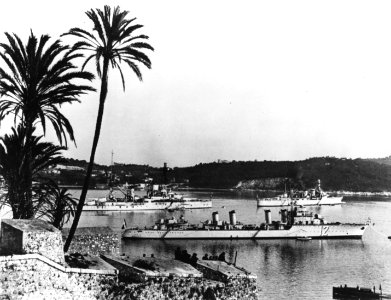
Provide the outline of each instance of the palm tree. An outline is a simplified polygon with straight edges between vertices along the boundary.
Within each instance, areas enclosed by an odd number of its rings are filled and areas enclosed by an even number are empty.
[[[39,202],[40,206],[37,212],[36,218],[45,218],[55,227],[61,230],[63,227],[64,223],[69,222],[70,216],[74,216],[77,204],[77,199],[72,196],[68,189],[64,188],[60,188],[52,179],[47,182],[43,182],[39,187]]]
[[[0,48],[5,52],[0,52],[0,56],[9,70],[0,67],[0,119],[1,120],[10,113],[15,114],[15,122],[18,117],[26,128],[26,140],[31,137],[34,126],[40,123],[45,134],[46,130],[46,120],[50,121],[61,144],[63,141],[67,143],[66,132],[71,140],[75,141],[72,127],[69,121],[59,110],[59,106],[67,103],[80,102],[78,97],[89,91],[96,91],[92,87],[80,84],[80,79],[92,81],[95,75],[85,71],[76,71],[72,60],[84,56],[77,53],[67,45],[62,45],[58,39],[52,45],[47,45],[50,38],[48,35],[42,35],[38,41],[32,32],[25,46],[18,36],[5,33],[9,43],[0,43]]]
[[[88,189],[101,129],[105,103],[108,87],[108,73],[110,65],[114,69],[118,69],[121,75],[123,88],[125,89],[125,82],[123,73],[120,66],[121,62],[126,64],[136,75],[141,82],[142,75],[138,64],[151,68],[151,62],[147,55],[141,50],[154,50],[148,43],[144,42],[149,37],[145,35],[135,35],[134,32],[144,26],[132,23],[135,19],[127,19],[128,11],[122,11],[116,6],[113,11],[109,6],[105,6],[103,11],[99,9],[92,9],[86,12],[87,16],[93,22],[93,30],[89,31],[78,28],[71,29],[66,35],[75,36],[82,39],[74,45],[74,49],[78,49],[90,53],[83,64],[82,69],[87,65],[89,61],[95,60],[96,64],[97,73],[101,80],[98,115],[97,116],[95,131],[89,163],[82,191],[73,223],[64,247],[65,252],[68,250],[79,222]]]
[[[67,149],[61,146],[57,146],[50,143],[41,141],[42,136],[38,136],[32,135],[30,142],[29,149],[31,153],[31,161],[25,160],[26,152],[26,139],[25,137],[27,129],[20,124],[17,129],[12,128],[12,134],[7,134],[0,139],[0,173],[4,178],[7,190],[3,201],[10,206],[13,212],[13,217],[17,219],[28,219],[33,217],[39,208],[41,199],[31,197],[33,188],[25,182],[30,179],[26,174],[31,170],[31,179],[37,180],[40,172],[63,161],[60,151]]]
[[[26,200],[31,207],[32,197],[32,171],[29,162],[33,159],[30,146],[34,128],[40,123],[46,134],[46,120],[51,123],[57,135],[59,142],[67,144],[67,133],[72,141],[74,141],[73,129],[68,119],[60,112],[59,107],[63,104],[68,103],[79,102],[79,97],[89,91],[95,91],[92,87],[80,84],[80,80],[91,80],[95,77],[91,73],[84,71],[77,71],[73,60],[83,56],[78,54],[68,46],[63,44],[58,40],[50,44],[48,42],[50,38],[48,35],[42,35],[38,40],[32,32],[25,46],[16,34],[5,33],[9,43],[0,43],[0,56],[4,63],[5,68],[0,67],[0,122],[9,114],[13,114],[15,126],[18,120],[25,128],[23,161],[20,165],[21,168],[27,166],[25,170]]]

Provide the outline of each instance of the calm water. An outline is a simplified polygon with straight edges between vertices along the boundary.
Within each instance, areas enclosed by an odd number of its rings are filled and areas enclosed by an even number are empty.
[[[366,231],[362,240],[313,240],[305,242],[293,240],[235,241],[142,241],[126,240],[122,241],[122,251],[133,255],[152,254],[172,258],[174,251],[178,246],[190,253],[196,252],[200,258],[205,253],[217,255],[224,251],[227,259],[233,261],[237,250],[237,263],[256,274],[263,299],[332,299],[332,286],[342,284],[366,286],[370,287],[381,284],[384,292],[391,293],[391,241],[386,238],[391,235],[391,198],[361,197],[345,197],[343,206],[329,206],[309,208],[310,210],[322,215],[329,221],[350,222],[365,222],[369,216],[375,225]],[[250,192],[241,193],[228,191],[213,191],[213,209],[193,210],[172,213],[163,211],[128,213],[114,213],[102,214],[90,212],[83,213],[80,226],[110,226],[115,230],[119,230],[125,218],[128,226],[140,226],[151,225],[161,218],[183,215],[190,223],[197,223],[211,218],[212,212],[219,211],[220,220],[228,220],[228,212],[235,208],[238,220],[244,223],[258,224],[264,221],[264,210],[256,207],[255,194]],[[184,194],[199,197],[209,197],[210,191],[191,191]],[[105,196],[105,191],[90,191],[89,197]],[[272,208],[272,219],[279,220],[279,208]],[[74,191],[75,195],[79,195],[79,191]]]

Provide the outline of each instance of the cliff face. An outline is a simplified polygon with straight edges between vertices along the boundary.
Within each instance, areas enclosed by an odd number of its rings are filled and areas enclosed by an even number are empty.
[[[278,178],[269,178],[257,179],[241,181],[234,187],[237,189],[241,189],[246,190],[244,189],[263,190],[269,190],[280,189],[280,190],[284,189],[284,183],[286,180],[286,178],[276,177]]]

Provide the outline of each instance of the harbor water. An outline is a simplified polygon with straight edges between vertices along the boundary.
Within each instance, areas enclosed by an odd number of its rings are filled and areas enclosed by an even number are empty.
[[[199,240],[122,240],[121,251],[133,255],[152,254],[162,257],[173,258],[175,249],[179,247],[187,250],[190,254],[197,253],[200,259],[206,252],[210,255],[218,255],[225,251],[227,261],[233,261],[237,252],[237,264],[244,267],[258,276],[258,283],[261,290],[261,299],[332,299],[332,287],[343,284],[350,286],[364,286],[378,289],[380,283],[384,292],[391,293],[391,241],[386,237],[391,236],[391,197],[348,196],[343,198],[344,204],[336,206],[309,207],[308,210],[321,215],[329,222],[354,223],[365,223],[369,217],[372,225],[365,233],[362,240],[312,240],[308,241],[290,240],[231,240],[227,241]],[[207,198],[213,195],[213,208],[207,209],[179,211],[111,212],[83,212],[79,227],[100,226],[108,226],[119,232],[125,219],[127,226],[137,226],[141,228],[153,225],[158,219],[174,217],[178,219],[181,215],[192,224],[211,219],[212,212],[218,211],[220,220],[230,221],[228,212],[235,209],[238,221],[247,224],[259,224],[265,221],[264,208],[258,208],[254,192],[196,190],[179,192],[191,197]],[[91,190],[87,197],[104,197],[108,191]],[[271,208],[272,220],[280,220],[279,208]],[[80,195],[80,191],[72,190],[76,197]]]

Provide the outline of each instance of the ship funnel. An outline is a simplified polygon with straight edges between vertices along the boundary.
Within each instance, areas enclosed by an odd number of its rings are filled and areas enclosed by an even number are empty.
[[[271,224],[271,211],[269,210],[265,210],[265,218],[266,224]]]
[[[219,216],[218,212],[213,212],[212,215],[212,220],[214,224],[217,224],[219,220]]]
[[[281,223],[287,223],[288,219],[288,213],[287,209],[282,209],[281,212]]]
[[[233,210],[229,212],[229,216],[230,224],[232,225],[236,225],[236,214],[235,210]]]

